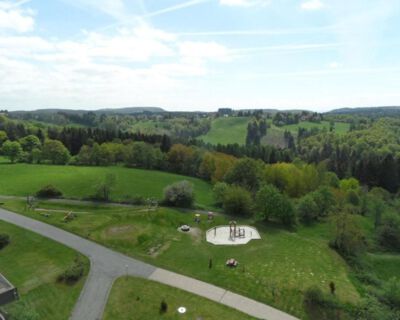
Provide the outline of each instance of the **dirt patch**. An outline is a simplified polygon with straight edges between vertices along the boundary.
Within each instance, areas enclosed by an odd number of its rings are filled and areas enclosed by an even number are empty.
[[[170,241],[167,242],[163,244],[159,244],[153,247],[152,247],[148,250],[148,254],[153,257],[156,257],[165,251],[170,247]]]
[[[136,228],[132,225],[122,225],[120,226],[113,226],[106,229],[103,233],[104,237],[109,238],[116,238],[121,239],[128,238],[132,238],[136,230]]]
[[[196,227],[191,227],[189,231],[185,232],[180,229],[180,226],[178,229],[179,232],[190,235],[191,237],[195,243],[200,243],[202,238],[202,235],[203,233],[201,229]]]

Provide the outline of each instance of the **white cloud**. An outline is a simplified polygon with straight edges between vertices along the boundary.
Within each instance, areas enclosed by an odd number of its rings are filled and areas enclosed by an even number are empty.
[[[319,10],[323,8],[324,6],[324,5],[321,0],[309,0],[301,3],[300,7],[304,10]]]
[[[29,96],[29,106],[52,106],[119,106],[139,104],[146,104],[149,98],[155,103],[164,104],[164,99],[172,94],[176,95],[187,86],[187,78],[202,78],[211,72],[208,66],[210,61],[226,61],[229,49],[215,42],[183,41],[173,34],[143,24],[134,28],[119,29],[113,36],[97,32],[87,32],[81,40],[46,39],[36,36],[0,36],[0,89],[1,103],[28,107],[23,97]]]
[[[249,7],[258,5],[261,6],[265,6],[270,4],[271,2],[271,0],[219,0],[220,5],[231,6]]]
[[[20,33],[24,32],[33,31],[35,22],[33,16],[33,12],[30,10],[19,9],[18,5],[10,3],[11,2],[0,1],[0,31],[3,29],[8,30],[12,30]]]
[[[226,47],[215,42],[197,42],[187,41],[179,44],[179,50],[182,57],[186,59],[209,59],[213,60],[224,61],[229,60],[229,53]]]

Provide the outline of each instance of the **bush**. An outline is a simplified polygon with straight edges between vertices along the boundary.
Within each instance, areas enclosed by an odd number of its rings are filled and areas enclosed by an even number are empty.
[[[168,309],[168,304],[164,301],[166,300],[162,300],[160,306],[160,314],[162,314],[166,313]]]
[[[213,194],[216,206],[222,206],[225,195],[226,192],[229,187],[228,184],[227,184],[223,182],[217,182],[213,188]]]
[[[395,277],[384,283],[382,290],[381,298],[383,302],[393,308],[400,309],[400,280]]]
[[[7,246],[10,242],[10,238],[9,235],[5,234],[0,234],[0,249],[2,249]]]
[[[301,221],[307,224],[309,224],[314,221],[317,220],[319,211],[318,206],[310,195],[307,195],[300,199],[297,209],[297,212],[299,217]]]
[[[228,214],[239,215],[250,215],[252,211],[252,201],[251,194],[245,189],[241,187],[237,186],[231,186],[226,190],[223,202],[223,206],[224,212]]]
[[[400,215],[392,213],[388,214],[384,217],[382,225],[378,228],[378,239],[380,244],[385,247],[392,250],[400,251]]]
[[[309,288],[304,292],[304,301],[306,304],[313,305],[324,305],[325,298],[323,293],[321,289],[318,287],[314,286]]]
[[[43,187],[38,191],[37,190],[36,196],[40,198],[55,198],[60,197],[62,196],[62,192],[58,189],[52,185],[47,185]]]
[[[343,309],[338,300],[332,295],[324,294],[320,288],[313,285],[304,292],[304,302],[308,315],[310,319],[326,320],[331,319],[337,319],[337,312],[339,309]]]
[[[76,258],[73,263],[73,264],[68,267],[63,273],[58,276],[57,281],[59,282],[63,282],[68,284],[72,284],[75,283],[83,276],[85,268],[83,262],[80,258]]]
[[[192,206],[194,201],[194,195],[193,186],[190,182],[186,181],[182,181],[175,183],[168,186],[164,189],[164,199],[163,201],[165,205],[171,206],[188,208]]]

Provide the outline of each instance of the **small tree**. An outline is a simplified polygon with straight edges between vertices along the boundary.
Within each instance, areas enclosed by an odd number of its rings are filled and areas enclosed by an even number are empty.
[[[193,186],[189,181],[184,180],[167,186],[164,190],[164,199],[163,201],[166,205],[178,207],[192,207],[194,200],[194,193]]]
[[[22,148],[20,144],[18,142],[14,141],[9,141],[9,140],[5,142],[4,143],[2,147],[2,151],[5,156],[9,158],[9,160],[13,163],[17,160],[18,160],[22,153]]]
[[[53,164],[67,164],[70,158],[70,154],[67,148],[60,141],[56,140],[46,140],[43,146],[42,153],[42,159],[47,160],[48,160]]]
[[[228,184],[227,184],[223,182],[219,182],[215,184],[213,190],[213,194],[215,201],[216,205],[221,206],[223,205],[223,202],[225,195],[226,192],[229,187]]]
[[[342,212],[336,214],[333,219],[334,223],[334,237],[330,244],[333,248],[335,248],[342,256],[347,257],[356,256],[365,250],[366,244],[365,238],[362,231],[361,227],[356,223],[355,216],[346,212]]]
[[[95,197],[97,200],[108,201],[110,200],[110,196],[112,191],[115,186],[116,182],[116,178],[115,174],[111,173],[107,173],[103,181],[98,185],[97,190]]]
[[[314,221],[318,218],[318,214],[319,210],[317,205],[311,196],[312,195],[305,195],[300,201],[297,208],[297,212],[299,217],[301,221],[307,224],[308,224]]]

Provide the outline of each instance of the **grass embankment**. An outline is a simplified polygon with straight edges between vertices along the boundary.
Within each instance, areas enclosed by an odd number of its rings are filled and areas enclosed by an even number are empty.
[[[128,277],[124,277],[119,279],[115,282],[110,295],[103,319],[106,320],[115,320],[113,319],[126,320],[181,319],[191,319],[216,320],[223,319],[240,320],[255,319],[246,315],[217,303],[201,297],[185,292],[181,290],[151,281],[138,278]],[[160,306],[163,299],[167,305],[167,311],[164,313],[160,313]],[[187,309],[185,314],[179,314],[177,309],[183,306]]]
[[[254,240],[243,246],[215,246],[205,242],[205,231],[214,226],[228,223],[231,217],[218,216],[210,223],[204,215],[200,224],[196,225],[193,221],[193,214],[166,208],[160,208],[156,211],[148,211],[141,207],[134,208],[95,206],[75,206],[41,202],[38,207],[50,209],[60,209],[78,211],[77,218],[68,223],[63,223],[62,219],[65,214],[53,211],[48,219],[37,212],[25,211],[25,204],[21,201],[6,201],[6,207],[81,235],[119,251],[151,263],[228,289],[274,306],[302,318],[306,318],[303,306],[303,291],[311,285],[316,285],[329,292],[328,282],[335,281],[338,297],[344,301],[356,302],[359,298],[359,294],[350,279],[348,267],[338,254],[328,247],[329,224],[319,224],[312,227],[300,227],[296,233],[261,224],[256,225],[263,240]],[[177,231],[178,225],[188,224],[198,228],[194,234],[184,234]],[[225,266],[225,261],[230,258],[239,260],[239,267],[231,270]],[[209,258],[212,258],[213,269],[209,269]],[[251,225],[252,221],[244,220],[240,222]]]
[[[251,118],[245,117],[220,117],[213,120],[212,122],[210,131],[205,135],[198,137],[199,140],[203,140],[204,142],[216,145],[217,144],[223,144],[223,145],[236,143],[241,145],[245,144],[246,140],[247,130],[247,125],[250,119]]]
[[[152,198],[161,199],[165,187],[172,183],[183,180],[187,180],[193,183],[196,197],[195,201],[197,205],[207,208],[213,206],[212,190],[212,186],[206,182],[195,178],[158,171],[138,169],[134,169],[114,166],[112,167],[87,167],[65,166],[38,165],[26,164],[12,164],[2,163],[0,166],[0,195],[9,195],[22,196],[33,195],[41,188],[46,185],[51,184],[60,189],[65,197],[72,198],[87,198],[94,195],[97,187],[107,174],[115,174],[116,180],[116,184],[111,193],[111,199],[117,201],[122,201],[136,197]]]
[[[11,240],[10,244],[0,251],[0,271],[13,285],[17,287],[20,295],[20,300],[2,308],[12,315],[21,308],[23,308],[39,315],[39,319],[48,320],[63,320],[68,319],[78,298],[85,279],[82,279],[74,285],[69,285],[56,282],[57,276],[63,272],[67,267],[71,265],[78,254],[74,251],[55,242],[33,233],[4,222],[0,220],[0,233],[4,233],[9,235]],[[86,274],[89,266],[88,260],[84,257],[79,255],[80,259],[84,260],[86,267]]]

